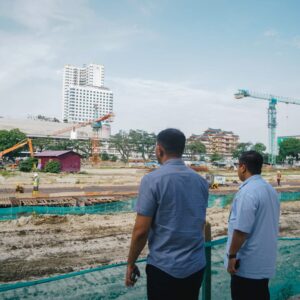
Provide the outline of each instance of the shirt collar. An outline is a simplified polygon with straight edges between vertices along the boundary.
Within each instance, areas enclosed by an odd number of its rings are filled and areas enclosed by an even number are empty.
[[[245,185],[254,180],[260,179],[262,178],[261,175],[253,175],[246,180],[240,185],[239,189],[243,188]]]
[[[170,159],[164,162],[163,165],[163,166],[166,165],[180,165],[184,164],[183,160],[180,158],[174,158]]]

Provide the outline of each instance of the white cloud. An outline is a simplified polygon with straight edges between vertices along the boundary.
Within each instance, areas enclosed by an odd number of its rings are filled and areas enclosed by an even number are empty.
[[[299,49],[300,49],[300,36],[295,36],[292,40],[292,45]]]
[[[267,137],[267,129],[265,125],[267,119],[265,107],[264,103],[237,102],[233,96],[234,91],[230,90],[218,93],[211,91],[198,88],[192,88],[181,83],[163,82],[152,80],[115,78],[111,78],[107,80],[114,93],[116,118],[113,126],[114,132],[123,129],[140,128],[145,130],[158,132],[167,127],[175,127],[181,129],[188,135],[195,133],[200,133],[209,127],[231,130],[242,136],[244,140],[260,140],[266,143]],[[262,108],[260,111],[258,107]]]
[[[269,29],[265,31],[264,31],[263,35],[266,37],[272,37],[270,38],[274,37],[277,37],[279,35],[277,31],[273,29]]]
[[[135,8],[142,14],[145,16],[149,16],[153,15],[154,12],[157,11],[158,8],[162,7],[163,3],[163,1],[161,0],[157,2],[150,0],[145,0],[141,1],[137,0],[129,0],[128,3]]]
[[[49,29],[56,31],[59,27],[66,29],[74,26],[75,23],[79,25],[93,16],[92,12],[87,5],[87,1],[83,0],[76,0],[76,4],[70,0],[3,0],[0,5],[1,12],[0,15],[4,16],[12,20],[18,24],[36,32],[44,32]]]

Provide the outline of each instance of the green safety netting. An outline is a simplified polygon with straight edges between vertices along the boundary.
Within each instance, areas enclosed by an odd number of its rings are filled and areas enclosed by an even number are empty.
[[[85,270],[30,282],[22,282],[14,284],[0,285],[0,299],[108,299],[122,299],[139,300],[146,299],[146,288],[145,261],[143,260],[138,263],[142,275],[135,287],[131,288],[126,288],[124,284],[125,264],[123,263],[101,267],[94,269]],[[279,250],[277,264],[277,273],[275,278],[270,281],[271,300],[285,300],[294,295],[300,294],[300,238],[279,238]],[[226,272],[223,265],[223,258],[225,249],[226,237],[212,242],[205,246],[211,248],[212,295],[211,300],[230,300],[230,292],[229,285],[230,277]]]
[[[42,214],[51,214],[58,215],[75,214],[79,215],[86,214],[110,214],[122,212],[133,212],[136,202],[136,198],[132,198],[132,199],[114,202],[98,204],[90,206],[78,207],[62,207],[40,206],[23,206],[4,208],[0,208],[0,221],[15,219],[22,216],[27,216],[33,213]],[[230,194],[222,195],[211,194],[209,197],[209,207],[225,207],[231,203],[233,199],[234,194]],[[279,193],[280,201],[293,201],[300,200],[300,192],[285,192]]]

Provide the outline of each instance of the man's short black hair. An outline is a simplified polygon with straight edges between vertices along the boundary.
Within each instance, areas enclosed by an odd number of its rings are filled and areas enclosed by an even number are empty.
[[[157,143],[161,145],[165,150],[167,155],[168,154],[175,155],[179,157],[181,157],[184,151],[186,139],[184,134],[179,130],[171,128],[169,128],[160,132],[157,137]]]
[[[255,151],[245,151],[247,152],[243,152],[239,158],[239,162],[240,164],[244,164],[248,170],[252,175],[259,174],[261,174],[261,171],[263,163],[263,158],[261,154]]]

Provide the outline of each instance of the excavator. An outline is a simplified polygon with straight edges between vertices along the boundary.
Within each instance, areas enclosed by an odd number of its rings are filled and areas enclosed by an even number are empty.
[[[22,147],[26,145],[28,145],[29,150],[30,152],[30,156],[33,157],[34,157],[34,153],[33,149],[32,140],[31,141],[30,137],[19,142],[13,146],[0,152],[0,167],[4,168],[4,163],[3,165],[2,159],[3,155],[7,154]],[[24,188],[22,185],[18,184],[15,191],[20,193],[24,193]],[[13,165],[13,167],[16,167],[16,165]]]
[[[0,164],[2,161],[2,157],[7,154],[22,147],[26,145],[28,145],[29,150],[30,152],[30,156],[33,157],[34,157],[34,153],[33,149],[32,140],[31,141],[30,137],[19,142],[13,146],[9,148],[2,151],[0,151]]]

